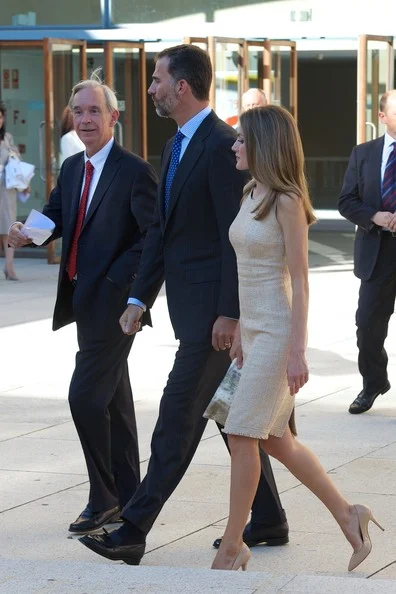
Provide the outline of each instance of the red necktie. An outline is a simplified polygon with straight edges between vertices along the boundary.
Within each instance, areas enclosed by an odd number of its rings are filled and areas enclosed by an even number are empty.
[[[78,243],[85,217],[87,206],[89,191],[90,186],[94,170],[94,168],[89,160],[86,163],[86,171],[84,188],[81,196],[77,218],[70,251],[66,268],[70,280],[71,282],[76,275],[77,269],[77,257]]]

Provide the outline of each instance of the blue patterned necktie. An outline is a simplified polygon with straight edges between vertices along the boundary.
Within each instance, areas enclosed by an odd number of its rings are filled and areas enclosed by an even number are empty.
[[[391,146],[393,146],[393,149],[389,156],[386,166],[382,186],[382,209],[385,211],[392,212],[392,213],[396,211],[396,142],[393,142]]]
[[[164,208],[165,214],[166,216],[169,204],[171,187],[175,173],[179,163],[181,149],[182,139],[186,136],[179,130],[175,136],[173,141],[171,158],[167,174],[165,187]]]

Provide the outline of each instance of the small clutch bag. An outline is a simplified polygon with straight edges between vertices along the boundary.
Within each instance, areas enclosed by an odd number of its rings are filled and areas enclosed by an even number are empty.
[[[224,426],[226,421],[233,398],[238,386],[241,374],[241,370],[237,367],[235,358],[232,362],[226,374],[205,411],[203,415],[206,418],[211,419]]]

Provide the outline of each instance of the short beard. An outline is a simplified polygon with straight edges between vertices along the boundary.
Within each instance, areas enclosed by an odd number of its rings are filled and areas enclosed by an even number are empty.
[[[178,102],[177,98],[173,90],[173,94],[167,97],[162,105],[156,105],[156,111],[157,115],[161,117],[166,118],[172,117],[172,113],[174,112],[176,105],[177,107]]]

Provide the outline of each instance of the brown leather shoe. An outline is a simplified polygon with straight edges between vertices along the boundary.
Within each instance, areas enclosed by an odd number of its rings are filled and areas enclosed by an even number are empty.
[[[349,413],[354,414],[358,414],[363,413],[369,410],[373,405],[375,400],[379,395],[387,392],[391,388],[389,381],[387,381],[384,387],[379,390],[372,392],[368,392],[367,390],[363,389],[352,403],[349,408]]]
[[[69,532],[77,534],[87,534],[101,528],[106,524],[118,521],[120,517],[120,507],[118,506],[102,512],[92,512],[89,503],[80,515],[69,527]]]

